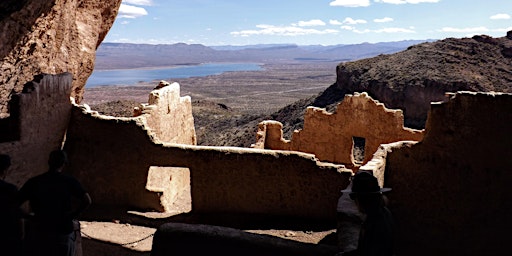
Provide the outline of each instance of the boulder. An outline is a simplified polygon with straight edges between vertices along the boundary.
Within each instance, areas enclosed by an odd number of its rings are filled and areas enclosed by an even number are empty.
[[[25,83],[32,80],[34,74],[46,73],[53,74],[68,72],[73,75],[71,96],[75,98],[77,102],[81,101],[86,80],[93,71],[96,49],[102,41],[115,20],[121,0],[106,1],[94,0],[85,1],[77,0],[23,0],[5,0],[0,3],[0,62],[0,117],[8,114],[8,103],[13,94],[21,92]]]

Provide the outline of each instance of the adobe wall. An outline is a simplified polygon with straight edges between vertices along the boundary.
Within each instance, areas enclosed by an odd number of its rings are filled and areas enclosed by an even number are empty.
[[[460,92],[452,95],[448,102],[440,103],[432,103],[427,123],[425,137],[421,142],[413,143],[401,142],[382,146],[380,155],[385,158],[384,186],[394,189],[387,195],[391,202],[391,209],[397,222],[397,254],[404,255],[505,255],[509,253],[510,233],[512,226],[512,199],[509,192],[512,179],[510,168],[512,164],[512,94]]]
[[[335,219],[336,202],[342,188],[346,187],[352,172],[340,165],[319,162],[313,155],[295,152],[222,147],[205,147],[163,142],[157,134],[173,127],[162,125],[160,130],[154,129],[148,125],[148,120],[159,114],[158,108],[169,110],[171,106],[176,106],[172,101],[187,102],[186,98],[177,98],[174,86],[151,92],[160,98],[140,116],[131,118],[117,118],[101,115],[85,106],[72,105],[69,97],[72,86],[72,74],[44,75],[27,88],[27,92],[19,95],[19,125],[20,140],[0,143],[0,151],[11,155],[13,164],[7,174],[6,180],[20,186],[29,178],[47,171],[47,158],[50,151],[61,147],[67,129],[64,148],[69,154],[69,163],[64,171],[77,177],[89,191],[95,204],[127,207],[132,209],[155,210],[162,211],[187,186],[191,187],[192,211],[200,213],[243,213],[327,219]],[[156,173],[157,182],[147,179],[150,169]],[[152,120],[156,123],[165,122],[165,118]],[[189,107],[181,115],[187,116]],[[180,169],[170,169],[170,167],[184,167]],[[163,195],[166,190],[171,192]]]
[[[226,147],[209,147],[163,143],[155,138],[147,128],[143,117],[127,118],[112,118],[98,115],[76,106],[73,109],[65,147],[70,156],[69,172],[78,178],[90,192],[96,204],[125,206],[137,209],[163,210],[159,193],[146,190],[146,179],[151,166],[187,167],[190,171],[192,211],[202,213],[243,213],[330,219],[334,219],[336,204],[341,189],[347,186],[351,171],[339,165],[319,162],[313,155],[297,152],[279,151]]]
[[[33,81],[25,85],[24,93],[15,94],[11,107],[17,113],[16,120],[12,120],[15,124],[12,132],[19,133],[15,140],[0,143],[0,153],[6,154],[10,155],[12,164],[7,172],[6,180],[20,187],[28,178],[47,171],[48,167],[47,162],[49,153],[53,150],[61,147],[69,121],[71,110],[70,96],[72,85],[72,75],[68,73],[58,75],[39,75],[35,77]]]
[[[165,81],[161,81],[149,94],[148,99],[148,103],[142,104],[139,107],[134,109],[134,116],[143,116],[148,132],[152,134],[154,138],[162,142],[183,144],[196,145],[196,138],[191,100],[189,96],[180,97],[180,85],[177,83],[170,84]],[[156,192],[160,194],[160,204],[166,212],[176,212],[174,205],[179,201],[184,199],[189,200],[190,196],[190,172],[188,168],[153,166],[149,169],[146,187],[147,191]],[[190,211],[190,206],[181,206],[184,211]]]
[[[320,108],[308,107],[304,117],[304,128],[293,133],[291,140],[285,140],[282,136],[282,126],[279,122],[271,121],[264,122],[259,125],[257,148],[300,151],[314,154],[322,161],[344,164],[348,166],[356,166],[352,153],[353,147],[353,137],[365,138],[365,154],[363,164],[367,163],[378,148],[380,144],[406,140],[420,141],[423,137],[423,131],[403,127],[403,114],[401,110],[394,110],[388,109],[381,103],[371,98],[365,93],[351,95],[346,95],[343,101],[339,103],[334,113],[329,113]]]
[[[150,92],[147,104],[143,104],[137,111],[138,115],[145,114],[147,124],[152,133],[156,135],[159,140],[164,142],[196,145],[196,137],[192,112],[191,98],[188,96],[180,97],[180,85],[175,82],[171,84],[163,81],[159,85],[160,89],[156,89]]]

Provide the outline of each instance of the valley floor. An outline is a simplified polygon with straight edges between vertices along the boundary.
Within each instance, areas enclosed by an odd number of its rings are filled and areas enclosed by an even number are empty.
[[[273,64],[265,64],[262,71],[227,72],[223,74],[203,77],[196,77],[181,79],[173,79],[161,78],[169,82],[179,82],[181,90],[181,96],[190,95],[193,102],[205,101],[223,104],[235,111],[254,114],[265,113],[271,113],[300,99],[304,99],[322,92],[329,86],[336,82],[336,62],[312,62],[310,63]],[[92,106],[103,103],[115,101],[126,100],[143,103],[147,101],[149,92],[157,85],[158,81],[145,82],[132,86],[102,86],[89,88],[85,90],[83,102]]]

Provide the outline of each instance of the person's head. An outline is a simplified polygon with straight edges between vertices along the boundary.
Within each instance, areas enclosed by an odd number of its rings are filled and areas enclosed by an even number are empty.
[[[351,190],[344,190],[341,192],[349,192],[350,198],[356,202],[356,204],[361,212],[365,213],[373,209],[383,206],[384,202],[382,193],[392,190],[388,188],[380,188],[377,180],[371,173],[364,171],[360,171],[355,174],[352,180],[352,186]]]
[[[51,152],[49,158],[48,163],[50,170],[60,170],[67,162],[67,154],[62,150],[55,150]]]
[[[4,154],[0,154],[0,176],[3,176],[4,175],[6,170],[10,167],[11,163],[11,159],[9,155]]]

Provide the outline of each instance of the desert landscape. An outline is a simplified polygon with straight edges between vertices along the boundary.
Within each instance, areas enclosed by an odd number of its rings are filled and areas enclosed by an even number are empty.
[[[49,152],[57,148],[69,153],[65,172],[79,179],[93,199],[93,205],[80,216],[82,255],[155,255],[155,244],[161,249],[186,255],[193,249],[209,250],[207,237],[219,242],[219,250],[226,253],[267,251],[281,255],[333,255],[337,252],[356,248],[360,223],[364,218],[347,195],[339,192],[349,186],[354,172],[367,171],[377,179],[379,187],[391,187],[389,206],[397,223],[395,237],[396,255],[502,255],[506,253],[511,221],[512,200],[504,192],[509,188],[512,178],[506,167],[511,165],[512,85],[512,30],[495,37],[486,35],[430,40],[330,46],[284,44],[214,47],[183,43],[164,45],[109,43],[102,44],[125,1],[7,1],[0,2],[0,25],[6,29],[0,32],[0,152],[11,155],[12,163],[3,179],[19,188],[30,178],[47,170]],[[262,64],[262,70],[175,79],[165,77],[132,85],[85,87],[93,69],[125,69],[197,64],[209,62],[248,62]]]

